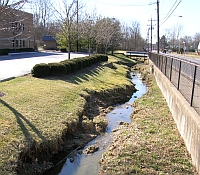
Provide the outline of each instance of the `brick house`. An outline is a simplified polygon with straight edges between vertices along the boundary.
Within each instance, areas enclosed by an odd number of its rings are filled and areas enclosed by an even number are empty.
[[[0,15],[1,15],[0,22],[0,49],[10,49],[29,48],[34,48],[34,40],[33,18],[33,14],[29,13],[19,10],[7,8],[3,10]]]

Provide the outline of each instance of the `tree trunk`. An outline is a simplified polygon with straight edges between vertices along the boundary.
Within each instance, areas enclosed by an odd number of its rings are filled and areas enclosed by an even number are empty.
[[[71,46],[70,41],[70,35],[68,33],[68,58],[70,61],[70,53],[71,51],[70,44]]]

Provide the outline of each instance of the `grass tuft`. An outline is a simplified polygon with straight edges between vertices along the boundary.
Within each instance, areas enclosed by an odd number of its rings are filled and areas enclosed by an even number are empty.
[[[195,168],[192,164],[192,161],[190,156],[186,149],[184,142],[180,135],[166,102],[153,76],[148,74],[149,67],[146,65],[138,66],[139,68],[146,77],[148,88],[148,92],[134,103],[134,113],[132,116],[132,124],[120,126],[119,130],[115,133],[113,141],[106,152],[103,155],[100,161],[101,167],[101,174],[107,175],[110,174],[120,175],[133,174],[145,175],[152,174],[196,174]]]

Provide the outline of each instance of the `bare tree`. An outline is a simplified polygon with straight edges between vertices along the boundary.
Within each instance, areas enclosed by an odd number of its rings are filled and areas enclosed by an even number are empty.
[[[145,45],[145,39],[142,38],[140,31],[140,23],[137,21],[133,21],[131,26],[124,25],[123,28],[123,38],[122,42],[123,40],[122,46],[123,44],[123,49],[128,50],[139,50],[139,51],[144,49]]]
[[[133,49],[135,50],[139,50],[137,49],[138,45],[138,40],[140,35],[139,31],[140,33],[140,23],[137,21],[133,21],[132,23],[131,32],[131,36],[134,41],[134,45]]]
[[[62,23],[61,31],[58,36],[59,37],[61,36],[65,38],[68,46],[68,59],[70,59],[71,45],[72,38],[76,38],[77,40],[77,26],[78,28],[77,21],[77,14],[78,12],[82,7],[80,4],[77,9],[77,0],[72,0],[72,2],[71,3],[67,3],[63,1],[63,5],[64,9],[63,11],[58,11],[57,9],[57,12]]]
[[[167,34],[169,38],[170,45],[174,51],[177,47],[181,47],[179,45],[181,44],[179,44],[180,42],[180,36],[182,35],[182,31],[183,27],[182,25],[174,25],[173,27],[165,30],[165,32],[166,30],[168,34]]]
[[[1,22],[5,22],[7,21],[3,20],[7,15],[8,17],[13,10],[18,10],[22,9],[22,8],[25,4],[26,2],[27,4],[27,0],[0,0],[0,20]]]
[[[185,47],[187,48],[184,48],[188,51],[191,51],[189,50],[193,49],[193,38],[190,36],[185,36],[184,35],[183,40],[185,43]]]
[[[89,15],[90,14],[85,14],[84,17],[81,22],[80,22],[78,27],[79,27],[80,36],[82,37],[88,41],[88,51],[90,57],[91,51],[91,41],[94,37],[95,39],[95,18]]]
[[[130,46],[129,40],[130,36],[130,27],[128,25],[124,24],[122,26],[122,36],[123,38],[121,44],[121,49],[128,50],[129,50]]]
[[[99,43],[103,44],[105,51],[105,55],[107,51],[107,50],[110,45],[114,44],[114,36],[117,37],[117,32],[119,32],[121,28],[120,29],[120,24],[116,19],[112,18],[102,18],[104,19],[97,20],[96,25],[97,30],[98,28],[96,38],[97,43]]]
[[[200,41],[200,32],[198,33],[196,33],[194,37],[194,47],[196,50]]]
[[[113,56],[114,49],[118,47],[119,46],[121,41],[122,41],[122,35],[123,37],[122,30],[122,29],[120,21],[119,21],[116,19],[115,18],[113,26],[114,30],[114,32],[111,39],[111,47],[112,47],[111,49],[112,53],[111,53]]]
[[[36,41],[41,43],[42,36],[52,34],[50,28],[50,26],[56,28],[57,25],[53,25],[54,21],[52,20],[54,16],[53,15],[54,7],[53,9],[53,4],[52,0],[35,0],[30,3],[30,4],[32,12],[34,16],[34,34]]]

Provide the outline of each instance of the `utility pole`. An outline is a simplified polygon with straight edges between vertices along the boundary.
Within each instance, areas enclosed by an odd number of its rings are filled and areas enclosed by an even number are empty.
[[[151,21],[150,29],[151,31],[151,52],[153,49],[152,45],[153,47],[152,40],[152,35],[153,37],[152,30],[154,29],[153,26],[152,21],[156,21],[151,19],[153,18],[151,18],[150,22]],[[148,24],[148,26],[149,26],[149,25]]]
[[[77,1],[77,44],[76,42],[77,46],[77,53],[78,51],[78,43],[79,45],[78,41],[78,37],[79,39],[78,34],[78,0]]]
[[[153,31],[152,22],[152,17],[151,20],[151,53],[152,51],[152,29]]]
[[[159,47],[160,44],[159,41],[160,43],[159,39],[160,41],[159,36],[159,0],[157,0],[157,53],[159,54],[160,45]]]
[[[148,53],[150,48],[149,44],[150,46],[149,37],[149,32],[150,28],[148,28],[148,34],[147,32],[148,40],[147,38],[148,49]]]

